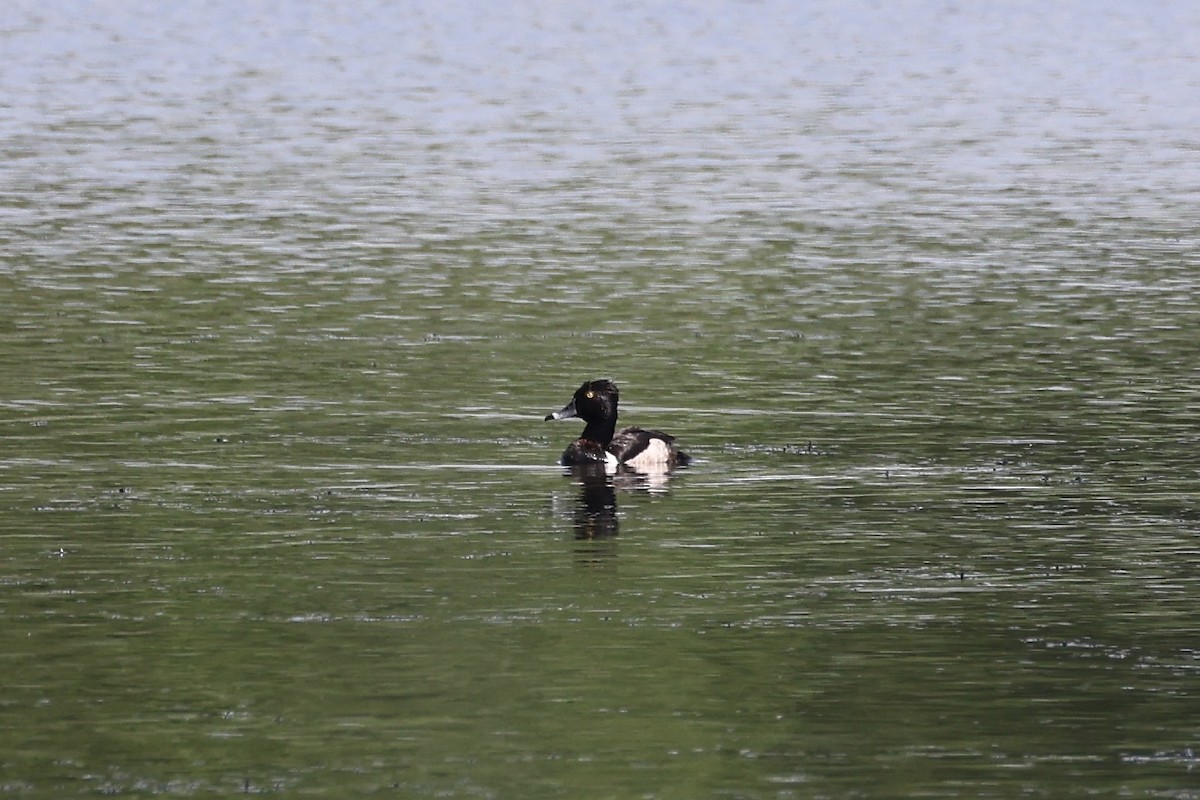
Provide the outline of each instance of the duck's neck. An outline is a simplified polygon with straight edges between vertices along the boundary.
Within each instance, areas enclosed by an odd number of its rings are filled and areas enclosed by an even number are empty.
[[[613,438],[616,426],[616,418],[607,420],[589,421],[580,437],[597,443],[606,448]]]

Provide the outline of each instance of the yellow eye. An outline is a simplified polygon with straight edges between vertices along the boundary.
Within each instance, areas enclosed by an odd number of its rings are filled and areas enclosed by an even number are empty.
[[[585,395],[587,399],[593,399],[595,396],[595,392],[588,390]]]

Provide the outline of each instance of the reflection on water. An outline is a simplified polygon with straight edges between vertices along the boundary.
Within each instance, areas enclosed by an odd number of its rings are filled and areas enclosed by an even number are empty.
[[[617,513],[617,497],[613,476],[608,474],[605,464],[593,463],[568,467],[567,472],[580,487],[580,493],[574,516],[575,535],[578,540],[616,537],[620,531]]]
[[[665,468],[657,470],[639,470],[623,465],[614,468],[601,462],[564,467],[564,472],[581,488],[574,515],[574,530],[577,539],[599,539],[615,537],[619,534],[618,493],[644,492],[654,494],[666,493],[672,471]]]
[[[1093,796],[1192,797],[1196,766],[1198,537],[1195,332],[1199,327],[1196,4],[793,4],[629,5],[245,3],[106,4],[98,17],[58,2],[11,2],[0,13],[0,375],[0,768],[3,790],[24,796],[274,791],[520,797]],[[610,375],[629,391],[631,417],[661,420],[698,460],[672,476],[553,467],[563,436],[539,422],[546,386],[573,386],[580,374]]]

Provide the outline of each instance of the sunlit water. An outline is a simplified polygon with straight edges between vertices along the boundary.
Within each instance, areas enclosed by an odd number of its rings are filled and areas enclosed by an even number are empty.
[[[0,12],[0,675],[0,792],[20,796],[290,792],[458,797],[1196,797],[1200,709],[1197,303],[1200,181],[1200,14],[1188,3],[693,5],[222,3],[14,4]],[[585,379],[607,375],[622,385],[622,420],[671,431],[698,462],[666,480],[567,474],[553,462],[579,426],[541,422]]]

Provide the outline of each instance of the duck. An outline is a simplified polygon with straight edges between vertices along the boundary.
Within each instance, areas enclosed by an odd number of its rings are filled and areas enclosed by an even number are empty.
[[[545,421],[579,418],[587,423],[581,435],[566,448],[559,460],[563,466],[583,465],[600,462],[609,467],[625,466],[638,471],[664,472],[679,466],[687,466],[693,459],[675,444],[675,438],[660,431],[629,427],[617,430],[619,390],[611,380],[600,379],[584,382],[575,392],[569,403],[560,410],[546,415]]]

